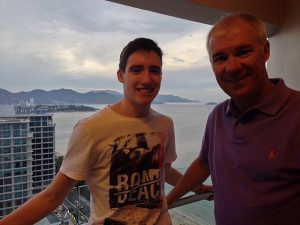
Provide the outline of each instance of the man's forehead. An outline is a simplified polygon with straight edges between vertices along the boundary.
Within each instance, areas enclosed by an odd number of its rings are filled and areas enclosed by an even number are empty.
[[[135,63],[139,64],[139,62],[143,64],[145,63],[149,64],[148,63],[160,64],[161,66],[161,60],[158,54],[154,51],[137,51],[133,53],[129,56],[127,63],[131,64],[135,64]]]
[[[258,38],[257,37],[257,33],[251,25],[244,23],[245,26],[234,26],[234,24],[230,26],[225,29],[219,29],[212,33],[209,39],[208,43],[209,51],[216,48],[217,47],[224,46],[228,47],[231,45],[235,45],[235,48],[236,47],[253,43],[257,42]]]
[[[215,27],[210,36],[210,38],[215,37],[221,37],[223,38],[231,35],[242,34],[245,32],[253,33],[253,35],[256,35],[257,34],[257,30],[248,22],[240,19],[234,19],[236,20],[226,21],[228,22],[221,23]]]

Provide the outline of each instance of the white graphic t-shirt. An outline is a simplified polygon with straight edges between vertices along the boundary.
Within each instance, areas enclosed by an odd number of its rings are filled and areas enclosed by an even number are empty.
[[[164,172],[163,167],[165,162],[172,163],[176,158],[173,121],[170,118],[151,109],[150,115],[144,118],[131,118],[125,117],[114,112],[110,107],[106,108],[86,119],[81,121],[75,126],[68,146],[68,150],[61,168],[61,172],[73,179],[80,180],[86,180],[92,196],[91,201],[91,215],[89,224],[119,225],[154,225],[159,224],[164,225],[171,224],[167,209],[164,192]]]

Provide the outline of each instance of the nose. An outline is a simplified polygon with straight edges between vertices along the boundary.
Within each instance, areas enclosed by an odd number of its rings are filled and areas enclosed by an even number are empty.
[[[240,70],[242,69],[240,68],[242,68],[238,58],[237,58],[233,56],[231,57],[229,57],[226,62],[225,71],[228,73],[234,73]]]
[[[152,77],[150,76],[152,76],[150,71],[149,70],[145,70],[142,74],[141,79],[142,83],[148,83],[152,81]]]

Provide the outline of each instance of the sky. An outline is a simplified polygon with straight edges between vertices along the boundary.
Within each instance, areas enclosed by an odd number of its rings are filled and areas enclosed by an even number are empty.
[[[211,68],[205,46],[205,38],[211,26],[114,3],[102,0],[53,0],[49,1],[31,0],[0,0],[0,87],[12,92],[29,91],[34,89],[53,90],[64,88],[71,89],[82,93],[94,90],[113,90],[122,92],[122,84],[117,81],[116,73],[118,66],[119,55],[124,46],[130,41],[138,37],[146,37],[155,40],[163,51],[163,79],[160,94],[170,94],[206,103],[210,101],[220,102],[227,97],[218,86]]]

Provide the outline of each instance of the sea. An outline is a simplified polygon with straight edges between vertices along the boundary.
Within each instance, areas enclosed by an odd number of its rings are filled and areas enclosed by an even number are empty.
[[[164,104],[153,104],[152,109],[170,116],[174,120],[176,145],[177,159],[172,165],[175,168],[182,172],[184,172],[193,160],[198,156],[200,149],[206,123],[208,115],[214,106],[212,105],[206,105],[198,103],[168,103]],[[53,120],[56,125],[55,132],[55,144],[56,152],[61,155],[65,155],[68,143],[73,127],[78,121],[91,115],[96,112],[58,112],[53,114]],[[196,224],[201,225],[215,225],[213,209],[213,201],[202,200],[194,203],[172,209],[172,212],[187,219],[181,225],[192,225]],[[100,110],[107,105],[88,105]],[[212,183],[209,177],[205,183],[210,184]],[[168,185],[166,185],[166,192],[172,188]]]

